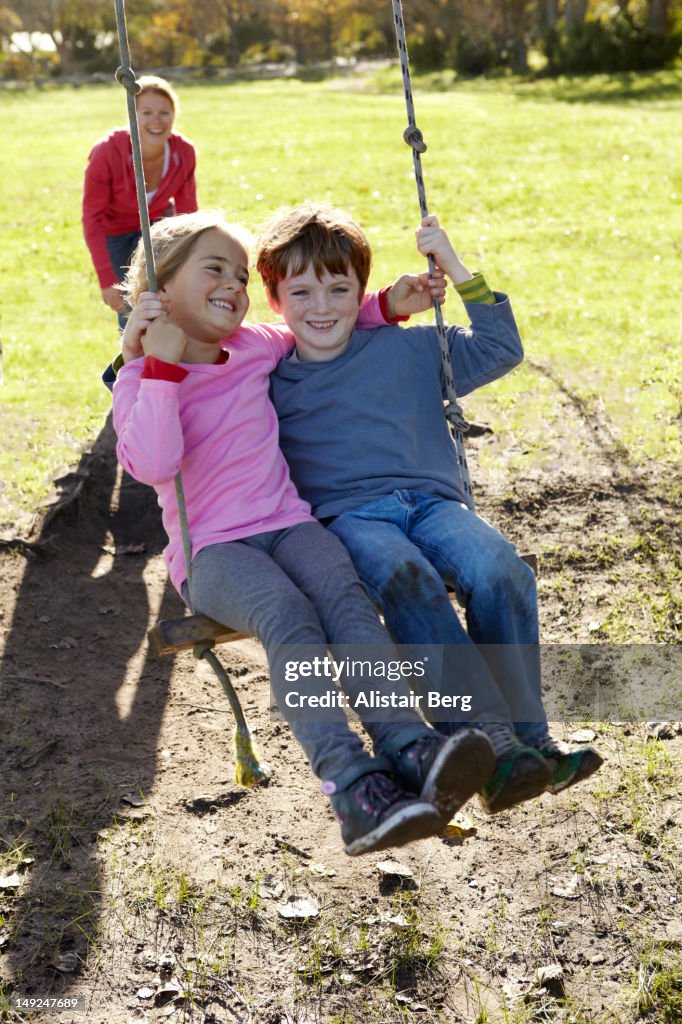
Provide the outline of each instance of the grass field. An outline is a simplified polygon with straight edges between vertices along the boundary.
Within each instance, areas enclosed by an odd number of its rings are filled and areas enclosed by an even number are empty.
[[[682,73],[668,72],[647,76],[530,83],[509,80],[455,86],[441,76],[415,82],[417,118],[430,148],[423,160],[430,209],[441,216],[469,267],[483,269],[494,287],[511,293],[528,353],[584,398],[596,398],[634,459],[680,460],[679,427],[682,372],[678,283],[682,266]],[[123,89],[105,86],[0,92],[4,141],[2,159],[4,187],[0,199],[3,355],[0,522],[11,523],[47,495],[50,478],[65,469],[97,433],[110,403],[98,375],[117,348],[114,317],[102,303],[81,233],[80,202],[83,171],[92,142],[126,117]],[[231,218],[256,230],[273,208],[308,197],[334,201],[348,208],[369,232],[376,258],[371,284],[381,286],[403,269],[422,267],[412,241],[418,210],[410,154],[401,137],[406,117],[397,72],[394,68],[371,78],[308,83],[295,80],[182,86],[179,127],[199,149],[198,182],[201,205],[223,207]],[[525,368],[468,405],[468,410],[525,435],[529,454],[554,415],[550,391]],[[251,288],[253,316],[268,315],[258,280]],[[447,307],[452,321],[462,316],[456,298]]]

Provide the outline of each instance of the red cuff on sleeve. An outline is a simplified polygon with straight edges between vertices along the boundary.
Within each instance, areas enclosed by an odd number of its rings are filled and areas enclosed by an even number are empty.
[[[146,356],[145,358],[143,371],[141,375],[141,379],[147,379],[164,380],[172,382],[179,383],[188,375],[188,371],[176,364],[171,364],[152,356]]]
[[[388,308],[388,294],[390,290],[390,286],[380,290],[378,294],[379,300],[380,311],[385,321],[390,324],[394,324],[407,321],[411,318],[408,316],[403,316],[391,317]]]

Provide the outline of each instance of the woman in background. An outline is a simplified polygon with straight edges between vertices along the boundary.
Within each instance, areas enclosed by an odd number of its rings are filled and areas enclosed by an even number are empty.
[[[98,142],[91,151],[85,173],[82,214],[84,234],[98,278],[104,303],[117,313],[120,327],[124,326],[129,312],[118,285],[123,279],[141,235],[130,135],[129,129],[116,129]],[[191,213],[197,210],[195,175],[196,156],[192,143],[172,130],[178,110],[178,99],[170,84],[161,77],[146,75],[137,79],[141,89],[135,98],[149,214],[152,222],[176,214]]]

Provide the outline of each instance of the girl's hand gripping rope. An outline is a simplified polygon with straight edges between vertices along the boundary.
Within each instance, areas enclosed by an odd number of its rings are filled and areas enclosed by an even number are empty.
[[[182,361],[187,345],[187,338],[182,328],[171,321],[166,313],[162,313],[151,322],[141,338],[143,351],[146,356],[153,356],[167,363],[176,364]]]
[[[129,362],[146,354],[143,344],[143,338],[149,326],[155,320],[169,311],[169,302],[156,293],[147,291],[141,293],[138,301],[131,312],[122,336],[122,352],[124,363]]]

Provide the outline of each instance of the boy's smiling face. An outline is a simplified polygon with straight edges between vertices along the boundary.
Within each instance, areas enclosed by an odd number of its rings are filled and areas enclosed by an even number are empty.
[[[361,300],[361,288],[355,269],[350,264],[345,274],[331,274],[325,268],[322,278],[318,279],[312,264],[303,273],[293,276],[288,276],[279,282],[277,289],[277,297],[267,294],[272,310],[283,316],[296,340],[296,350],[299,358],[306,361],[329,361],[338,357],[346,348],[358,316]]]

